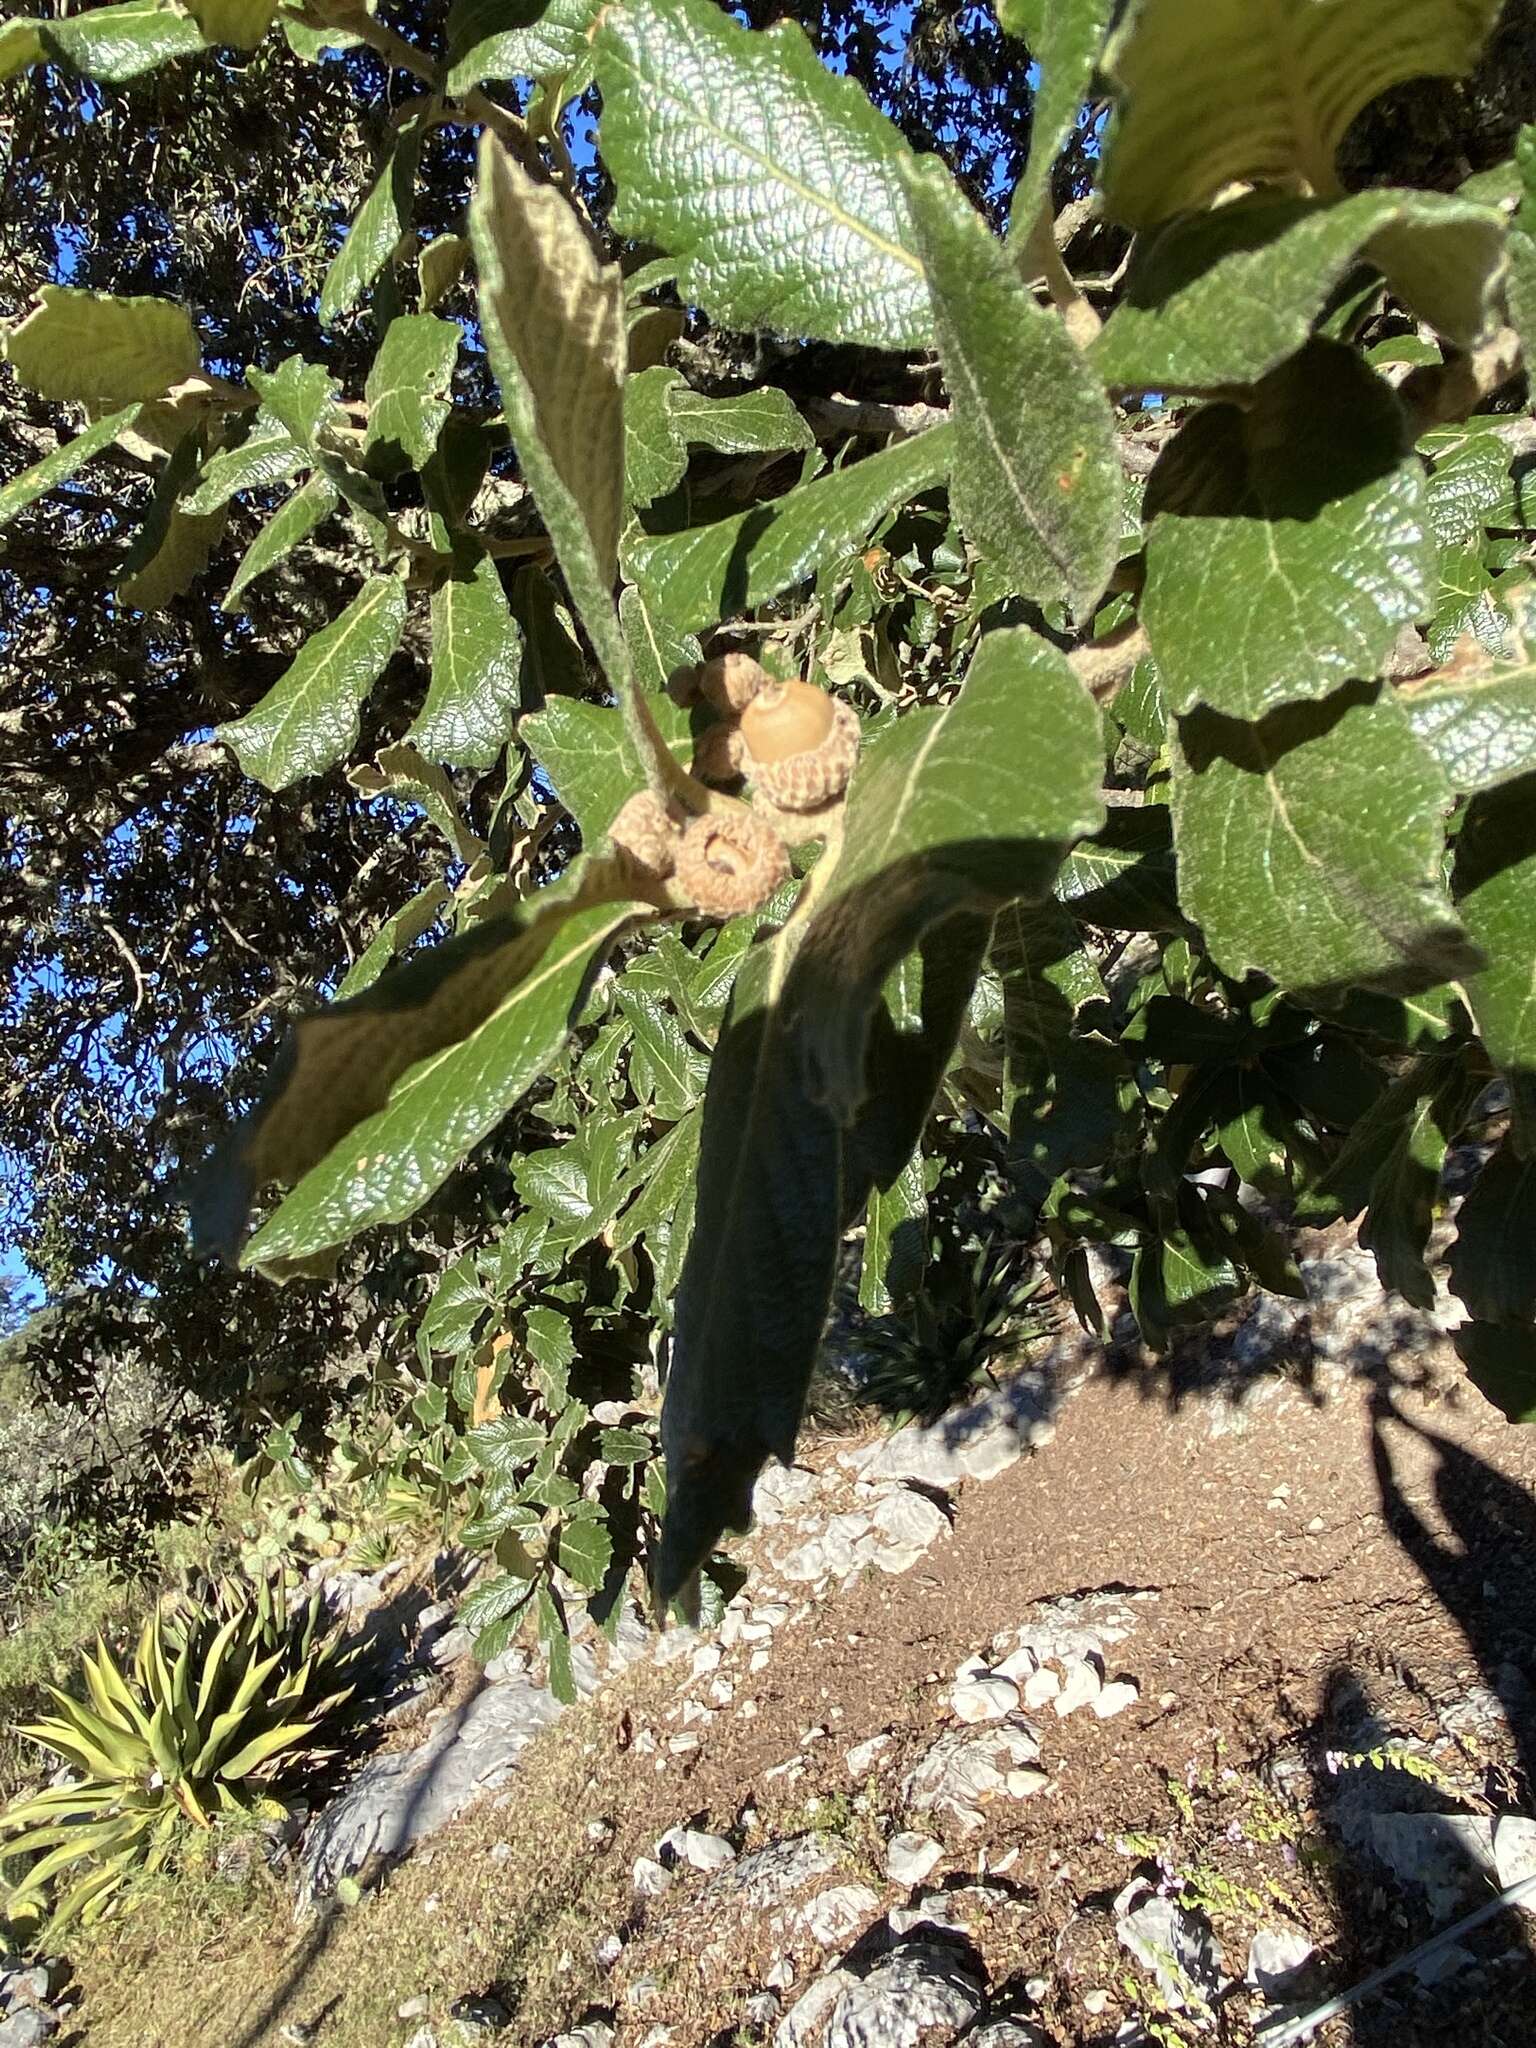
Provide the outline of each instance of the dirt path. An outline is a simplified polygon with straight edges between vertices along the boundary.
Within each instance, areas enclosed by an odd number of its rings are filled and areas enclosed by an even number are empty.
[[[1448,1347],[1421,1343],[1414,1355],[1304,1386],[1261,1378],[1236,1409],[1227,1389],[1176,1395],[1167,1374],[1098,1373],[1062,1411],[1051,1446],[962,1497],[953,1533],[901,1579],[871,1575],[775,1639],[771,1661],[708,1726],[699,1752],[665,1773],[678,1816],[739,1834],[744,1806],[757,1813],[748,1838],[761,1842],[848,1811],[847,1751],[883,1732],[892,1737],[845,1825],[861,1874],[880,1883],[879,1839],[901,1825],[902,1777],[947,1726],[956,1665],[1051,1601],[1105,1591],[1130,1596],[1135,1629],[1115,1653],[1141,1691],[1136,1707],[1111,1721],[1041,1715],[1044,1796],[993,1804],[979,1833],[941,1829],[949,1855],[935,1880],[953,1886],[1005,1867],[1006,1912],[981,1907],[964,1920],[996,1983],[1033,1984],[1032,2011],[1061,2042],[1109,2040],[1136,2011],[1106,1905],[1148,1855],[1192,1880],[1239,1976],[1254,1927],[1273,1918],[1299,1926],[1320,1949],[1331,1988],[1353,1981],[1430,1930],[1422,1905],[1345,1852],[1329,1817],[1336,1793],[1364,1770],[1412,1811],[1532,1811],[1536,1771],[1536,1434],[1510,1427],[1467,1385]],[[1462,2039],[1536,2043],[1536,1978],[1510,1919],[1483,1944],[1478,1986],[1381,2002],[1319,2038],[1403,2044],[1444,2040],[1450,2011]],[[708,2040],[742,2011],[763,1951],[751,1941],[690,1967],[698,1942],[670,1896],[649,1913],[619,1977],[665,1976],[685,2041]],[[1406,1739],[1422,1750],[1424,1776],[1335,1761]],[[1240,2005],[1218,2021],[1223,2038],[1248,2039]]]
[[[319,2048],[446,2048],[460,1999],[492,1998],[518,2048],[592,2021],[587,2047],[692,2048],[824,2048],[804,2001],[842,1963],[860,1975],[893,1941],[939,1923],[987,1993],[987,2019],[1016,2012],[1057,2048],[1252,2042],[1266,2006],[1242,1983],[1256,1933],[1314,1953],[1294,1985],[1299,2006],[1355,1983],[1462,1910],[1376,1854],[1372,1827],[1417,1844],[1427,1818],[1536,1812],[1536,1432],[1510,1427],[1471,1389],[1437,1323],[1396,1309],[1321,1242],[1305,1311],[1265,1301],[1245,1320],[1160,1363],[1120,1350],[1062,1372],[1047,1445],[945,1503],[954,1525],[900,1577],[867,1569],[816,1601],[772,1567],[785,1548],[767,1529],[747,1545],[749,1602],[778,1603],[776,1615],[630,1668],[541,1738],[512,1784],[407,1860],[355,1906],[295,1927],[286,1885],[207,1916],[197,1901],[145,1909],[83,1973],[85,2040],[105,2048],[270,2048],[301,2038]],[[1038,1759],[974,1813],[915,1811],[910,1775],[941,1744],[988,1732],[956,1720],[956,1670],[977,1652],[993,1665],[1039,1619],[1113,1619],[1101,1675],[1134,1682],[1137,1697],[1111,1719],[1034,1707]],[[1439,1984],[1407,1980],[1317,2036],[1326,2048],[1534,2048],[1536,1916],[1505,1915],[1472,1939]],[[1171,2010],[1153,1966],[1131,1959],[1118,1934],[1136,1881],[1219,1943],[1200,1999]],[[684,1865],[656,1877],[658,1838],[683,1823],[726,1837],[737,1858],[713,1875]],[[931,1873],[889,1875],[890,1843],[909,1830],[938,1845]],[[844,1476],[882,1439],[826,1439],[808,1462]],[[819,1865],[803,1897],[784,1874],[802,1852]]]

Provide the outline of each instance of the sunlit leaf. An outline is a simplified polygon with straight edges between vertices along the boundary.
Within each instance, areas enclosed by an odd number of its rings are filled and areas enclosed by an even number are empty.
[[[829,73],[797,24],[782,20],[764,32],[749,32],[706,0],[637,0],[607,9],[595,42],[602,95],[601,153],[617,185],[614,225],[676,258],[682,296],[726,325],[890,348],[921,347],[930,337],[927,297],[903,202],[899,168],[910,153],[902,137],[853,82]]]

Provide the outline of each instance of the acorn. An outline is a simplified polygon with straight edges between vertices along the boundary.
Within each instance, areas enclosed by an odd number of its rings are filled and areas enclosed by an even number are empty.
[[[666,881],[674,872],[681,831],[663,803],[647,789],[629,796],[609,827],[609,838],[630,871],[646,881]]]
[[[739,809],[723,815],[708,814],[692,818],[684,829],[676,850],[675,878],[677,885],[702,913],[727,917],[760,907],[790,875],[789,856],[783,841],[771,827],[748,811]]]
[[[691,771],[696,778],[711,787],[734,792],[743,779],[742,742],[739,728],[734,719],[722,719],[704,728],[695,739]]]
[[[743,713],[770,684],[771,680],[766,670],[752,657],[740,652],[730,652],[706,661],[696,673],[698,693],[718,711],[728,716]]]
[[[860,736],[859,720],[851,708],[806,680],[767,681],[741,713],[742,769],[767,800],[787,811],[811,811],[840,796],[847,787],[857,755]]]

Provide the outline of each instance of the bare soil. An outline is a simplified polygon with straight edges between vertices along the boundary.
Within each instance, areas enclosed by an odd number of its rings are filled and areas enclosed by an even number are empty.
[[[502,2039],[531,2045],[589,2015],[616,2020],[620,2048],[670,2026],[673,2048],[763,2040],[743,2016],[772,1962],[787,1953],[798,1972],[785,2004],[837,1956],[755,1919],[733,1924],[693,1872],[654,1901],[635,1897],[629,1872],[671,1824],[689,1820],[754,1848],[809,1829],[830,1835],[844,1861],[837,1882],[869,1884],[887,1910],[908,1902],[884,1877],[883,1842],[905,1824],[942,1835],[948,1855],[938,1873],[992,1982],[1062,2044],[1106,2044],[1134,2017],[1165,2041],[1249,2042],[1259,2009],[1239,1986],[1205,2018],[1171,2014],[1115,1940],[1112,1900],[1138,1871],[1176,1883],[1215,1928],[1231,1977],[1241,1979],[1254,1929],[1280,1921],[1316,1943],[1323,1986],[1347,1987],[1433,1931],[1427,1905],[1341,1841],[1334,1819],[1341,1776],[1394,1740],[1413,1743],[1414,1767],[1381,1771],[1401,1809],[1489,1814],[1536,1811],[1536,1432],[1510,1426],[1468,1386],[1452,1350],[1421,1327],[1399,1357],[1370,1351],[1334,1370],[1212,1370],[1234,1354],[1206,1343],[1172,1366],[1114,1353],[1061,1409],[1053,1442],[957,1500],[953,1531],[904,1577],[869,1575],[778,1630],[761,1670],[731,1651],[732,1702],[699,1723],[697,1751],[672,1754],[681,1690],[706,1700],[708,1678],[687,1682],[688,1661],[629,1672],[544,1738],[522,1780],[317,1933],[293,1929],[287,1903],[245,1904],[238,1938],[185,1935],[154,1914],[82,1966],[84,2039],[107,2048],[274,2048],[296,2022],[320,2048],[395,2048],[413,2032],[394,2012],[416,1993],[439,2019],[463,1992],[494,1992],[516,2016]],[[952,1718],[947,1697],[957,1663],[1028,1620],[1036,1603],[1104,1589],[1134,1596],[1135,1630],[1113,1653],[1141,1696],[1118,1718],[1037,1716],[1049,1786],[1034,1798],[993,1802],[979,1832],[902,1814],[901,1779]],[[1428,1989],[1408,1976],[1317,2035],[1324,2048],[1536,2045],[1536,1917],[1506,1914],[1469,1939],[1472,1964]],[[870,1779],[854,1784],[846,1752],[878,1733],[891,1736]],[[823,1465],[850,1447],[838,1438],[807,1453]],[[1493,1696],[1481,1721],[1466,1708],[1477,1687]],[[598,1949],[615,1932],[624,1948],[610,1967]]]

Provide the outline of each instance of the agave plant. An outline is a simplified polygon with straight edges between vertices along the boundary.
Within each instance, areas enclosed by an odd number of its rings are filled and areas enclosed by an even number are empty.
[[[983,1244],[969,1257],[933,1270],[906,1314],[884,1316],[868,1323],[858,1338],[858,1395],[865,1403],[887,1410],[897,1424],[919,1417],[931,1419],[991,1375],[991,1362],[1000,1351],[1045,1332],[1050,1321],[1038,1305],[1044,1283],[1028,1269],[1020,1249]]]
[[[130,1665],[124,1669],[99,1637],[95,1655],[83,1654],[84,1701],[53,1689],[56,1712],[19,1730],[53,1753],[72,1775],[0,1814],[0,1855],[37,1857],[8,1897],[6,1913],[16,1920],[35,1914],[63,1872],[76,1874],[53,1908],[46,1935],[78,1916],[91,1922],[110,1908],[128,1877],[164,1864],[193,1831],[210,1829],[223,1814],[281,1818],[287,1809],[275,1794],[278,1780],[320,1754],[314,1739],[352,1689],[335,1685],[356,1653],[324,1627],[320,1593],[290,1611],[288,1582],[279,1577],[255,1581],[232,1578],[212,1583],[198,1596],[185,1594],[146,1621]]]

